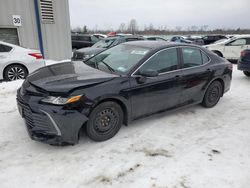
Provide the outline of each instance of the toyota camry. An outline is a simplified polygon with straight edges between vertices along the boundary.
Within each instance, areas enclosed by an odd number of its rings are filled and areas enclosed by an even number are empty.
[[[119,130],[123,123],[127,125],[133,120],[153,114],[186,106],[198,104],[208,108],[215,106],[223,95],[230,87],[232,76],[232,65],[226,59],[222,58],[202,47],[189,44],[182,44],[151,41],[136,41],[122,44],[109,49],[100,53],[84,62],[79,61],[57,64],[41,68],[29,75],[17,93],[17,101],[19,112],[25,121],[29,135],[34,140],[56,145],[73,144],[77,144],[79,137],[79,132],[84,128],[89,138],[95,141],[103,141],[112,138]]]

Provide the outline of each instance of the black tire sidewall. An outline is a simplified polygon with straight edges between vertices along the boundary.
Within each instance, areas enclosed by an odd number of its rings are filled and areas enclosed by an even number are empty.
[[[248,71],[243,71],[244,74],[248,77],[250,77],[250,72]]]
[[[223,89],[221,82],[217,81],[213,81],[215,82],[211,83],[206,92],[202,103],[203,106],[209,108],[214,107],[219,101],[222,95],[222,91],[223,93],[222,89]],[[218,87],[220,88],[219,95],[218,99],[213,103],[209,102],[208,97],[209,93],[214,87]]]
[[[86,126],[86,132],[90,139],[94,140],[95,141],[104,141],[109,139],[116,135],[116,134],[119,130],[120,129],[123,122],[123,111],[119,104],[118,104],[114,102],[103,102],[94,108],[89,117],[89,119]],[[98,133],[94,128],[94,121],[96,117],[97,114],[105,108],[110,108],[118,113],[119,116],[118,121],[118,122],[115,127],[110,133],[106,134],[98,134]]]
[[[212,51],[220,57],[223,57],[223,54],[221,52],[217,51]]]
[[[28,73],[25,67],[20,65],[9,65],[4,71],[4,79],[8,81],[14,81],[10,79],[9,80],[8,74],[9,70],[15,67],[17,67],[23,70],[25,74],[24,77],[24,79],[27,77]]]

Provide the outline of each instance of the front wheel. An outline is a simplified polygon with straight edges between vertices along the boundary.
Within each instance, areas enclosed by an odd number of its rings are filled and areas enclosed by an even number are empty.
[[[246,71],[243,71],[244,74],[248,77],[250,77],[250,72]]]
[[[94,140],[95,141],[103,141],[107,140],[111,138],[118,132],[121,127],[123,120],[123,111],[120,106],[120,105],[114,102],[104,102],[95,107],[94,109],[91,113],[89,117],[89,121],[87,123],[86,128],[86,132],[90,139]]]
[[[214,81],[208,88],[206,92],[202,103],[201,102],[202,106],[203,106],[207,108],[210,108],[216,105],[219,101],[222,95],[223,89],[221,82],[217,81]]]

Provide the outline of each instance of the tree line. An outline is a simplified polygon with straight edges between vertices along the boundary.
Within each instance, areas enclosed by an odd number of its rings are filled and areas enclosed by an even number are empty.
[[[108,29],[104,30],[102,29],[98,29],[97,25],[94,29],[90,29],[85,25],[81,27],[72,28],[71,31],[75,33],[90,34],[97,33],[101,33],[106,34],[113,31],[113,32],[122,33],[129,33],[137,35],[190,35],[211,34],[250,34],[250,29],[243,29],[239,28],[235,29],[210,29],[208,25],[204,25],[200,26],[193,25],[185,28],[181,26],[175,26],[177,27],[171,29],[166,26],[163,26],[155,27],[152,23],[148,25],[145,25],[143,29],[139,28],[138,24],[136,20],[137,19],[131,19],[128,24],[124,23],[121,23],[118,29]]]

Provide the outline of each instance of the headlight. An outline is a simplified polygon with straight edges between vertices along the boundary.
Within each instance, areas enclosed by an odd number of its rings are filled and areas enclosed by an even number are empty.
[[[65,98],[61,97],[49,96],[41,100],[41,102],[50,104],[59,105],[63,105],[73,103],[79,101],[81,99],[82,95],[78,95],[76,96]]]

